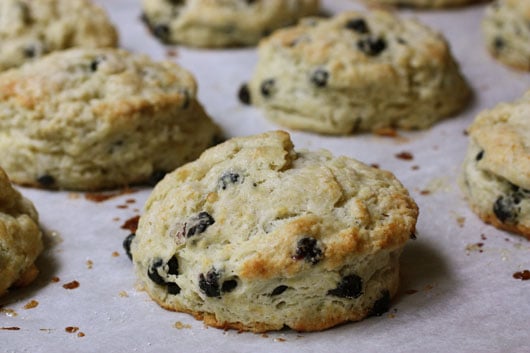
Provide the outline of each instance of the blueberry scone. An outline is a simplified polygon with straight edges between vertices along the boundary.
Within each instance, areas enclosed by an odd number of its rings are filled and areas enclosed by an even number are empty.
[[[41,238],[41,233],[38,223],[38,215],[32,203],[13,188],[5,172],[0,167],[0,296],[6,292],[10,287],[25,286],[32,282],[38,274],[38,270],[34,262],[42,250],[43,246]]]
[[[364,0],[364,2],[371,4],[380,4],[385,5],[404,6],[415,7],[430,8],[442,8],[449,7],[460,6],[477,3],[485,1],[486,0]]]
[[[480,218],[498,228],[520,234],[530,239],[530,154],[528,150],[530,143],[530,90],[519,100],[509,103],[501,103],[491,110],[487,110],[479,114],[468,130],[470,139],[468,150],[463,165],[463,169],[460,182],[464,193],[471,207]]]
[[[346,12],[329,19],[305,18],[298,26],[280,30],[261,42],[259,48],[259,59],[251,80],[239,93],[245,92],[249,102],[264,109],[267,116],[273,121],[286,127],[330,134],[347,134],[361,131],[376,131],[383,128],[419,129],[428,127],[437,121],[460,110],[468,100],[470,90],[450,52],[448,45],[441,35],[413,20],[402,20],[387,12],[377,11],[371,13]]]
[[[482,26],[487,49],[496,59],[509,66],[517,69],[530,71],[530,1],[526,0],[499,0],[487,7]]]
[[[218,131],[217,127],[206,114],[196,97],[196,83],[191,73],[169,61],[155,62],[144,55],[134,54],[118,49],[81,49],[77,48],[51,54],[39,60],[0,74],[0,164],[16,183],[31,186],[80,190],[95,190],[148,182],[195,158],[215,141]]]
[[[301,17],[318,14],[319,8],[319,0],[179,0],[142,0],[142,4],[144,13],[143,17],[153,34],[164,42],[200,47],[220,47],[244,45],[254,45],[264,36],[276,29],[294,23]]]
[[[132,256],[138,277],[151,297],[165,308],[189,313],[215,327],[256,331],[278,330],[285,326],[300,331],[322,330],[343,322],[359,320],[369,315],[379,315],[387,310],[398,286],[399,258],[406,241],[414,234],[418,209],[406,190],[391,173],[372,168],[347,157],[334,157],[328,152],[295,151],[288,133],[279,131],[231,139],[204,152],[200,158],[167,175],[155,188],[147,202],[131,247]]]
[[[0,71],[20,65],[25,62],[36,58],[53,51],[74,47],[85,47],[89,48],[102,47],[116,47],[118,40],[117,31],[102,8],[87,0],[1,0],[0,5]]]

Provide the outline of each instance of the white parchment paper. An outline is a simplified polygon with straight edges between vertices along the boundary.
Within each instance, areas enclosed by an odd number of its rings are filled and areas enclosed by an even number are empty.
[[[510,70],[495,61],[486,53],[479,28],[484,9],[484,4],[451,10],[427,11],[401,10],[402,16],[414,16],[443,33],[451,44],[453,51],[475,92],[474,101],[465,112],[426,131],[400,132],[398,138],[363,135],[333,137],[293,131],[292,136],[297,148],[328,149],[337,155],[346,155],[391,171],[408,187],[419,206],[418,239],[409,243],[402,257],[402,282],[400,291],[388,314],[316,333],[279,332],[262,335],[208,328],[188,315],[166,311],[150,300],[147,294],[136,289],[132,265],[122,249],[122,241],[130,232],[121,228],[125,221],[139,214],[151,189],[143,189],[99,203],[86,199],[83,193],[52,192],[23,188],[19,189],[35,203],[39,211],[47,248],[37,262],[42,272],[34,284],[0,298],[0,352],[376,352],[530,352],[527,326],[530,319],[530,282],[512,278],[515,272],[530,268],[530,242],[484,224],[469,210],[455,181],[468,143],[463,131],[481,110],[521,96],[530,86],[530,74]],[[173,59],[193,72],[199,83],[199,96],[207,110],[229,136],[247,135],[279,128],[266,120],[260,110],[239,104],[236,94],[239,86],[250,77],[257,57],[254,49],[203,50],[165,47],[149,35],[139,18],[141,11],[137,0],[99,0],[119,27],[122,47],[137,52],[149,53],[154,59]],[[323,0],[327,12],[364,8],[352,0]],[[395,158],[400,151],[413,154],[412,161]],[[63,285],[75,280],[79,282],[79,288],[65,289]],[[25,306],[33,300],[39,304],[33,309]]]

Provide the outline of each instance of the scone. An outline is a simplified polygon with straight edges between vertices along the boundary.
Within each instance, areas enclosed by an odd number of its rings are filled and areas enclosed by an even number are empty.
[[[417,7],[428,8],[441,8],[459,6],[483,2],[486,0],[362,0],[365,2],[371,4],[380,4],[385,5],[404,6]]]
[[[511,67],[522,70],[530,71],[530,1],[526,0],[499,0],[487,7],[482,24],[482,28],[484,37],[488,51],[497,59],[503,63]]]
[[[359,320],[369,315],[380,315],[387,310],[398,286],[399,258],[406,241],[414,235],[418,209],[406,190],[391,173],[372,168],[347,157],[334,157],[328,152],[295,151],[287,132],[270,132],[259,135],[235,138],[204,152],[200,158],[167,175],[156,187],[146,203],[131,249],[137,275],[150,296],[164,308],[189,313],[215,327],[255,331],[279,330],[286,326],[299,331],[322,330],[347,321]]]
[[[34,264],[34,262],[42,250],[43,246],[41,238],[41,233],[38,223],[38,215],[32,203],[13,188],[5,172],[0,167],[0,296],[6,293],[9,288],[13,286],[25,286],[32,282],[39,272]]]
[[[250,102],[264,109],[268,118],[281,125],[291,128],[330,134],[348,134],[389,128],[418,129],[429,127],[437,121],[458,112],[468,101],[470,90],[450,52],[449,46],[441,35],[414,20],[400,19],[387,12],[377,11],[372,13],[344,12],[330,19],[311,18],[302,20],[298,26],[280,30],[261,42],[259,48],[259,59],[253,75],[247,87]]]
[[[530,90],[519,100],[509,103],[501,103],[491,110],[487,110],[479,114],[468,130],[470,140],[468,150],[463,165],[462,175],[460,180],[463,191],[472,209],[482,219],[498,228],[520,234],[530,239],[530,156],[528,149],[530,142]]]
[[[117,32],[104,10],[88,0],[1,0],[0,5],[0,71],[18,66],[25,62],[36,58],[53,51],[74,47],[94,48],[99,47],[116,47],[118,40]]]
[[[95,190],[148,182],[195,158],[215,141],[218,129],[196,99],[196,82],[190,73],[171,61],[154,62],[146,56],[109,48],[105,49],[74,49],[53,53],[39,60],[0,74],[0,164],[16,183],[32,186],[78,190]]]
[[[319,10],[319,0],[186,0],[182,1],[166,0],[141,0],[144,13],[143,18],[155,36],[164,42],[200,47],[221,47],[245,45],[254,45],[264,36],[278,28],[295,23],[299,18],[310,15],[316,15]]]

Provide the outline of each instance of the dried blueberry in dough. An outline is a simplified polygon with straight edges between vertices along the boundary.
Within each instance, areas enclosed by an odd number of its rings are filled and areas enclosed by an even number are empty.
[[[263,97],[268,97],[272,96],[275,90],[276,81],[273,79],[267,79],[263,81],[260,87],[260,91]]]
[[[354,274],[343,277],[340,283],[338,283],[337,287],[328,291],[328,295],[352,299],[357,298],[362,295],[363,291],[363,282],[361,278]]]
[[[348,20],[345,26],[348,29],[356,32],[362,34],[366,34],[370,32],[369,28],[366,22],[363,18],[356,18]]]
[[[131,244],[136,234],[135,233],[131,233],[124,239],[123,244],[122,244],[127,256],[128,256],[129,259],[132,260],[131,249]]]
[[[208,297],[221,297],[221,290],[219,282],[220,275],[214,267],[205,274],[201,273],[199,276],[199,287],[202,292]]]
[[[327,84],[329,78],[329,74],[326,70],[322,69],[317,69],[312,73],[311,78],[311,82],[317,87],[325,87]]]
[[[161,270],[164,264],[162,259],[158,258],[153,260],[148,270],[148,277],[155,283],[159,285],[165,285],[165,279],[161,276],[159,271]]]
[[[369,56],[376,56],[386,49],[386,41],[382,38],[376,38],[369,37],[361,39],[357,42],[357,47],[364,53]]]
[[[231,171],[229,171],[222,174],[219,180],[219,186],[221,190],[226,190],[227,188],[236,184],[239,184],[243,182],[243,178],[240,173],[235,172]]]
[[[316,239],[308,237],[304,237],[297,242],[296,249],[292,259],[299,260],[304,259],[305,261],[310,263],[314,265],[318,263],[321,259],[323,255],[322,254],[322,250],[318,247]]]
[[[199,213],[195,216],[190,219],[187,224],[188,229],[186,235],[188,238],[198,234],[204,233],[208,227],[215,223],[214,218],[207,212],[204,211]]]
[[[381,293],[381,297],[375,302],[373,307],[372,307],[370,315],[376,316],[380,316],[385,313],[390,309],[390,304],[391,300],[389,291],[386,290]]]

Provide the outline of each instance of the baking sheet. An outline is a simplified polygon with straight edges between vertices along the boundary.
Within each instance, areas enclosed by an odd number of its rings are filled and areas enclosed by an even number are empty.
[[[146,293],[136,290],[132,264],[122,250],[122,241],[130,232],[122,227],[127,220],[140,214],[150,189],[138,189],[102,202],[89,201],[84,193],[52,192],[21,188],[22,193],[33,200],[39,210],[47,248],[37,262],[41,270],[39,278],[30,287],[14,291],[0,299],[0,352],[125,352],[273,352],[382,352],[528,352],[530,348],[526,327],[530,319],[530,282],[513,278],[513,273],[530,268],[530,242],[484,224],[469,210],[455,181],[468,143],[464,131],[478,112],[499,102],[515,99],[530,87],[530,74],[512,71],[494,61],[485,51],[479,27],[485,5],[478,5],[452,10],[428,11],[400,10],[402,16],[414,16],[442,32],[450,42],[454,53],[476,94],[473,102],[466,111],[425,131],[401,133],[395,138],[366,135],[335,137],[292,131],[292,138],[298,148],[327,148],[337,155],[346,155],[391,171],[407,186],[420,207],[417,240],[409,242],[402,256],[402,284],[389,312],[381,316],[315,333],[300,333],[288,330],[264,335],[208,328],[188,315],[166,311],[149,299]],[[175,60],[194,73],[199,83],[199,96],[207,110],[229,136],[247,135],[280,128],[265,119],[259,110],[238,104],[236,94],[239,86],[250,77],[256,58],[255,49],[205,50],[165,47],[149,35],[139,19],[139,3],[129,0],[99,0],[119,27],[122,46],[127,49],[150,54],[153,58]],[[364,8],[358,3],[347,0],[322,1],[327,12]],[[406,160],[395,157],[401,152],[410,152],[414,159]]]

